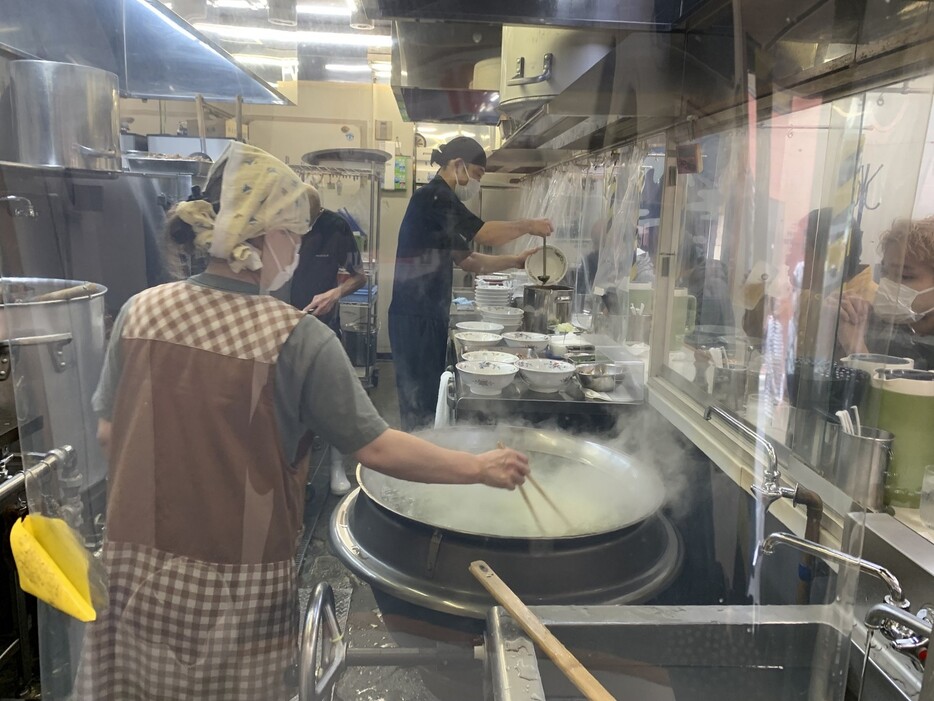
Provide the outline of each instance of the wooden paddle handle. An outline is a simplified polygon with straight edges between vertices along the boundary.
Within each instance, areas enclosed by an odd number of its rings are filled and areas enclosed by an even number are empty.
[[[60,301],[81,297],[89,296],[95,291],[95,287],[89,283],[79,285],[70,287],[39,295],[28,301],[31,302]]]
[[[554,635],[547,629],[541,621],[496,574],[484,561],[479,560],[471,563],[469,569],[471,573],[524,630],[589,701],[616,701],[613,697],[600,683]]]

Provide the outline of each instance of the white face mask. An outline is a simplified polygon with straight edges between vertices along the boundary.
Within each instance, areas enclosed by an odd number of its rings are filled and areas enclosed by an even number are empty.
[[[260,290],[264,293],[277,290],[283,286],[292,277],[299,262],[299,255],[301,244],[301,237],[283,230],[276,230],[267,233],[264,238],[264,244],[261,258],[262,266],[260,273]]]
[[[933,311],[934,307],[921,312],[914,311],[912,305],[918,296],[934,290],[934,287],[918,291],[888,278],[883,278],[879,285],[873,305],[874,314],[880,318],[896,324],[907,324],[916,322]]]
[[[460,201],[465,202],[471,200],[479,194],[481,185],[479,180],[470,177],[465,164],[464,171],[467,178],[467,183],[463,185],[460,184],[459,175],[455,174],[457,178],[454,190],[456,195]]]

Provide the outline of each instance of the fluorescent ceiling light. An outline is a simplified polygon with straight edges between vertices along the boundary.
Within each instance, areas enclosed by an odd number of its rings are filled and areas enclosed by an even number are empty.
[[[297,59],[291,58],[284,58],[264,55],[246,54],[233,54],[233,56],[238,62],[249,65],[262,66],[281,67],[285,68],[294,67],[298,65]]]
[[[311,44],[374,47],[382,47],[387,48],[392,46],[391,36],[384,35],[355,34],[343,32],[332,32],[297,30],[283,30],[264,27],[227,25],[206,23],[198,23],[193,26],[200,31],[222,38],[246,41],[253,43],[260,42],[307,43]]]
[[[341,72],[371,73],[370,67],[365,64],[326,64],[325,69],[330,71]]]
[[[306,15],[340,17],[350,17],[351,11],[348,7],[339,5],[329,5],[317,3],[299,3],[297,5],[297,13]],[[268,5],[267,0],[213,0],[214,7],[222,9],[253,10],[257,11],[266,9]]]

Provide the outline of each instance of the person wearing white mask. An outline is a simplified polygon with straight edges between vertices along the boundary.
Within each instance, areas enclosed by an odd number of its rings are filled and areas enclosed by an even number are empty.
[[[317,200],[289,167],[256,147],[233,142],[210,171],[204,200],[180,203],[167,223],[171,237],[211,252],[206,273],[143,291],[128,300],[116,321],[93,405],[99,416],[99,437],[109,460],[106,538],[100,558],[108,574],[108,602],[86,631],[73,698],[110,701],[170,699],[208,701],[288,700],[294,697],[299,610],[295,556],[303,521],[309,448],[315,434],[374,469],[412,481],[485,484],[508,489],[522,483],[528,471],[527,457],[506,448],[476,455],[440,448],[387,426],[369,400],[335,334],[323,322],[265,293],[285,283],[294,268],[301,236],[308,231]]]
[[[871,304],[858,296],[844,293],[841,305],[838,340],[846,353],[871,352],[913,358],[918,369],[934,369],[934,216],[920,220],[899,220],[883,235],[880,245],[882,256],[882,277]]]
[[[486,155],[481,145],[472,138],[460,136],[432,151],[432,162],[440,166],[437,176],[413,194],[400,227],[391,304],[389,308],[389,329],[403,429],[408,431],[428,425],[434,417],[439,379],[444,370],[452,294],[453,264],[471,273],[483,274],[514,268],[523,268],[526,260],[537,248],[515,255],[486,255],[471,251],[472,243],[497,247],[528,234],[547,238],[552,232],[552,225],[547,219],[528,219],[484,222],[463,204],[477,197],[486,166]]]

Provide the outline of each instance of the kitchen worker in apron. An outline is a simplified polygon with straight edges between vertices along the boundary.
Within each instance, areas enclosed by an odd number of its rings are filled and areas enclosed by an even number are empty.
[[[452,294],[453,264],[478,275],[516,267],[522,269],[532,249],[517,255],[486,255],[472,252],[471,243],[497,247],[527,234],[545,237],[552,233],[552,224],[544,219],[484,222],[463,204],[480,194],[480,179],[485,172],[486,154],[478,142],[468,137],[458,137],[432,152],[432,162],[440,166],[436,177],[413,194],[400,227],[392,295],[388,320],[403,429],[407,431],[426,426],[433,420],[441,375],[444,371]]]
[[[146,290],[129,299],[117,318],[93,406],[100,413],[99,437],[109,457],[106,539],[101,558],[108,572],[109,604],[88,627],[73,698],[91,701],[163,700],[224,701],[288,700],[294,693],[298,622],[295,553],[302,527],[309,444],[314,433],[374,469],[408,480],[485,484],[509,489],[521,483],[528,471],[526,457],[507,449],[476,455],[441,449],[410,435],[389,429],[369,401],[334,333],[318,319],[264,293],[284,285],[297,263],[300,240],[311,224],[308,187],[285,165],[262,150],[233,142],[211,169],[204,200],[180,203],[167,225],[173,239],[209,250],[211,260],[204,274]]]
[[[299,255],[299,261],[290,287],[290,301],[293,306],[313,315],[327,325],[341,338],[340,300],[363,287],[367,281],[359,251],[350,226],[345,219],[333,211],[321,209],[310,231],[303,237]],[[330,470],[330,490],[335,495],[345,495],[352,487],[344,468],[344,457],[334,445],[328,447]],[[344,281],[338,281],[339,272],[343,268],[349,275]]]

